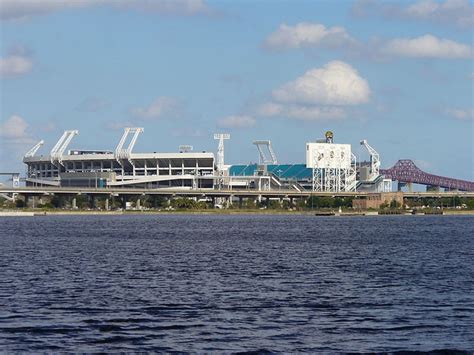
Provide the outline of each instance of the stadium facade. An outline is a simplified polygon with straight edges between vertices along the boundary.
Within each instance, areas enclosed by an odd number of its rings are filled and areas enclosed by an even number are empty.
[[[171,153],[133,153],[133,147],[144,128],[125,128],[123,135],[115,150],[93,150],[67,149],[74,136],[78,134],[77,130],[65,131],[48,155],[36,155],[44,142],[42,141],[26,153],[23,160],[27,167],[26,185],[31,186],[85,187],[99,188],[118,187],[156,189],[248,189],[262,190],[283,189],[301,191],[307,190],[331,192],[349,192],[358,189],[368,189],[379,192],[389,190],[388,185],[378,173],[379,159],[371,154],[371,163],[362,169],[364,181],[357,182],[356,175],[357,165],[349,144],[334,144],[332,132],[327,132],[326,138],[306,144],[306,164],[278,164],[270,141],[255,141],[260,155],[260,163],[245,165],[224,165],[224,139],[229,139],[230,135],[222,134],[214,135],[220,141],[216,160],[213,152],[194,152],[190,146],[181,146],[179,152]],[[269,149],[270,157],[266,157],[263,148]]]

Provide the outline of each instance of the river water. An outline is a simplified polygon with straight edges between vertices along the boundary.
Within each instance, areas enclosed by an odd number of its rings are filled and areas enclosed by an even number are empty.
[[[474,216],[403,216],[346,217],[223,215],[157,215],[151,216],[61,216],[0,218],[0,351],[57,352],[141,351],[240,352],[248,351],[289,352],[337,352],[430,351],[440,349],[474,351]]]

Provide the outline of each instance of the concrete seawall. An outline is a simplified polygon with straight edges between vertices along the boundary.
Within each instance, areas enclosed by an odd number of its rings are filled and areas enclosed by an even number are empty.
[[[0,217],[30,217],[35,216],[35,212],[14,211],[0,211]]]

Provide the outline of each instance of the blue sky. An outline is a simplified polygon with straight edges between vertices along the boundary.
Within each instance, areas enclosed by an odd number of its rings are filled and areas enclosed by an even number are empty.
[[[364,159],[368,155],[358,145],[359,139],[367,139],[381,154],[383,167],[391,167],[398,159],[409,158],[430,173],[474,180],[473,26],[474,22],[473,2],[460,0],[395,2],[363,1],[220,1],[180,0],[176,1],[128,0],[119,1],[105,0],[0,0],[1,41],[0,52],[0,170],[24,171],[21,155],[42,138],[47,142],[40,152],[47,153],[65,129],[80,130],[69,147],[89,149],[114,149],[125,126],[145,127],[134,151],[177,151],[180,144],[191,144],[197,150],[216,151],[213,132],[229,132],[233,138],[226,143],[226,163],[244,163],[258,161],[257,151],[251,143],[256,139],[271,139],[280,162],[305,162],[305,142],[322,137],[326,130],[334,130],[336,142],[352,144],[354,153]]]

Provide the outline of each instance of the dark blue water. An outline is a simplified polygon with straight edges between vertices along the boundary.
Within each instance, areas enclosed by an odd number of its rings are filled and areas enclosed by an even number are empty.
[[[408,350],[426,351],[438,349],[474,350],[474,217],[327,217],[299,216],[58,216],[52,217],[0,218],[0,351],[136,351],[143,350],[166,351],[231,352],[265,350],[275,352],[317,351],[324,352],[346,351],[369,352]]]

